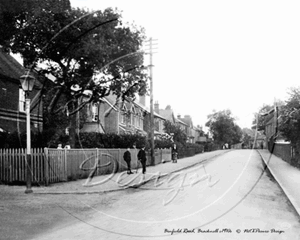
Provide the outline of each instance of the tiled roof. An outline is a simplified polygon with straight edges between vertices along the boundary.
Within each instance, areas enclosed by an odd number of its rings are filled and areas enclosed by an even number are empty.
[[[160,109],[159,112],[160,115],[164,118],[170,121],[172,121],[174,114],[173,116],[173,111],[170,109]]]
[[[0,74],[14,79],[19,79],[20,76],[24,74],[25,69],[18,61],[8,54],[6,53],[0,48]]]
[[[15,58],[8,54],[3,51],[0,46],[0,75],[2,75],[14,80],[12,81],[19,81],[20,77],[21,76],[25,74],[25,69]],[[40,77],[39,80],[38,80],[35,81],[35,86],[39,87],[40,89],[42,86],[42,85],[39,81],[40,81]],[[35,78],[38,79],[38,75],[35,72],[34,74]]]
[[[188,124],[177,118],[176,117],[176,122],[180,123],[180,124],[188,126]]]

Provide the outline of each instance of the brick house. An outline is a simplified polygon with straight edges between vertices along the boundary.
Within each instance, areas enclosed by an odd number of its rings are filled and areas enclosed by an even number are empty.
[[[205,143],[207,141],[207,137],[205,135],[204,131],[202,129],[202,127],[201,127],[198,125],[193,127],[193,131],[195,135],[194,137],[195,143]]]
[[[157,101],[154,105],[155,112],[156,112],[161,116],[168,121],[169,121],[173,124],[176,124],[176,119],[173,111],[170,105],[168,105],[165,109],[161,109],[160,110],[159,105]]]
[[[26,131],[26,124],[25,101],[25,94],[21,86],[19,78],[25,73],[25,69],[18,61],[8,54],[4,52],[0,49],[0,131],[11,132],[17,131],[22,132]],[[41,98],[41,92],[42,86],[40,82],[36,79],[35,84],[33,91],[28,95],[31,100],[31,131],[42,131],[43,125],[43,108]]]
[[[190,142],[194,142],[194,133],[192,133],[193,130],[191,126],[192,126],[192,122],[191,119],[186,119],[186,121],[190,123],[185,123],[179,114],[176,119],[173,110],[169,104],[165,109],[159,109],[159,106],[157,102],[155,105],[155,107],[156,111],[164,118],[169,121],[173,124],[180,127],[181,130],[186,134],[188,138],[187,141]],[[190,118],[190,116],[186,115],[186,116]]]
[[[192,119],[190,115],[185,115],[182,119],[180,114],[179,116],[178,114],[177,119],[178,119],[182,122],[185,123],[185,126],[183,125],[184,128],[187,136],[187,142],[194,143],[195,143],[196,139],[195,141],[196,134],[196,130],[193,125]]]
[[[181,130],[186,134],[187,138],[187,140],[186,138],[187,142],[189,142],[190,132],[190,128],[188,124],[181,120],[181,115],[180,116],[179,114],[175,120],[175,124],[180,127]]]
[[[128,98],[123,101],[116,103],[116,96],[111,95],[99,100],[99,102],[87,104],[85,111],[87,117],[82,129],[79,131],[84,132],[96,132],[105,133],[128,134],[132,134],[139,133],[143,135],[147,134],[144,129],[144,119],[147,114],[147,110],[142,106],[136,102]]]

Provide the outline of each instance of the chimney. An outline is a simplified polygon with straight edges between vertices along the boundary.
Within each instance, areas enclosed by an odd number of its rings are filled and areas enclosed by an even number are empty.
[[[154,110],[158,115],[159,113],[159,104],[157,100],[154,105]]]
[[[167,105],[165,109],[166,110],[171,110],[171,106],[169,105]]]
[[[146,106],[146,96],[144,95],[139,95],[139,103],[144,106]]]

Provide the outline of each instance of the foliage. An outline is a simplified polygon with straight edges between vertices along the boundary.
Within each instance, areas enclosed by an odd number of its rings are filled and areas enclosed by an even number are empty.
[[[137,148],[140,148],[147,145],[145,137],[141,135],[137,134],[126,134],[122,135],[114,134],[108,134],[98,133],[92,132],[94,133],[82,133],[78,136],[79,138],[77,142],[78,142],[77,148],[128,148],[133,148],[134,144]]]
[[[22,133],[16,131],[11,133],[3,132],[0,133],[0,148],[26,148],[26,132],[22,132]],[[32,130],[31,135],[31,147],[34,148],[40,148],[45,146],[44,143],[42,134],[38,132],[33,132]]]
[[[195,150],[195,154],[198,154],[204,152],[204,146],[200,144],[188,143],[186,145],[187,148],[193,149]]]
[[[221,148],[219,145],[213,142],[206,142],[204,145],[204,152],[208,152],[218,150],[222,149]]]
[[[154,142],[155,149],[156,148],[161,149],[168,148],[172,147],[172,143],[173,144],[171,140],[168,139],[164,140],[159,139],[155,139]]]
[[[222,145],[226,143],[231,144],[229,145],[234,144],[240,142],[242,135],[242,131],[240,127],[235,123],[235,119],[236,118],[232,117],[232,114],[230,110],[225,110],[217,112],[215,110],[212,114],[208,115],[208,120],[206,124],[206,125],[209,129],[209,130],[213,137],[214,142],[217,144]]]
[[[300,92],[300,88],[291,88],[289,93],[289,97],[285,105],[281,107],[280,111],[281,119],[279,127],[279,130],[281,133],[286,139],[286,140],[291,141],[293,145],[300,145]]]
[[[244,146],[250,146],[250,144],[251,136],[246,133],[243,132],[243,135],[242,140],[244,144]]]
[[[186,143],[187,137],[184,131],[178,126],[171,123],[170,121],[166,120],[164,123],[164,130],[167,134],[172,135],[173,135],[173,140],[176,142],[180,142],[178,143],[184,144]]]
[[[112,93],[122,99],[126,96],[134,97],[136,92],[143,94],[147,91],[147,79],[145,71],[141,67],[143,60],[143,54],[139,53],[145,37],[143,29],[131,24],[123,25],[121,13],[110,8],[101,11],[91,12],[87,10],[71,8],[69,0],[47,0],[41,1],[33,0],[9,1],[5,0],[0,12],[0,27],[1,31],[0,44],[3,48],[14,53],[20,53],[23,57],[26,66],[30,66],[43,75],[48,74],[55,78],[55,86],[49,91],[44,91],[45,95],[52,93],[47,109],[52,114],[60,111],[66,114],[71,125],[70,132],[72,142],[75,137],[75,113],[84,107],[87,103],[95,101]],[[85,101],[79,101],[88,93],[89,98]],[[65,98],[63,104],[59,104],[60,98]],[[6,23],[11,28],[5,28]]]
[[[259,131],[263,131],[265,130],[265,126],[268,121],[275,116],[274,115],[272,112],[273,109],[274,111],[274,106],[272,105],[268,105],[265,104],[259,109],[258,113],[255,113],[255,116],[252,123],[253,123],[253,128],[257,129]]]

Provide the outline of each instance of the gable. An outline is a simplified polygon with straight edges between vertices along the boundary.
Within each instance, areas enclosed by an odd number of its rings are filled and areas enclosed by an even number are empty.
[[[6,53],[0,48],[0,74],[4,76],[6,76],[13,79],[19,79],[20,76],[24,74],[25,69],[18,61],[8,54]]]

